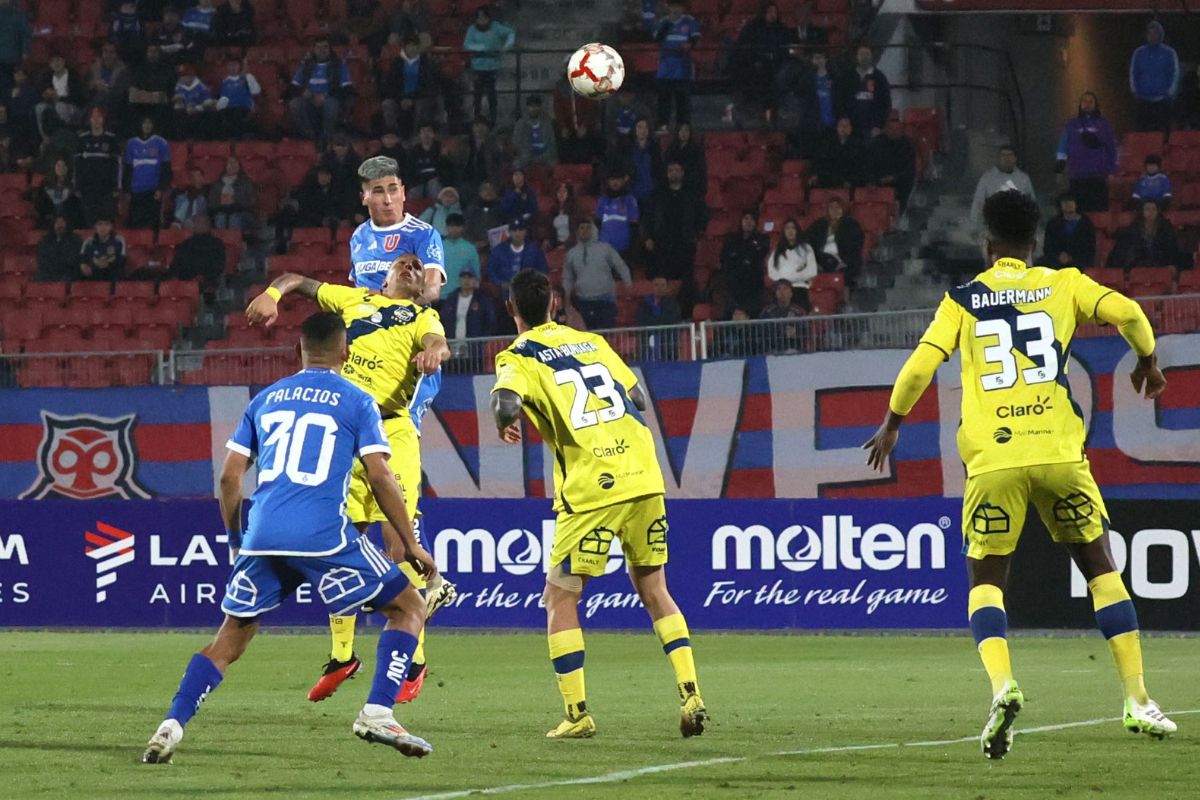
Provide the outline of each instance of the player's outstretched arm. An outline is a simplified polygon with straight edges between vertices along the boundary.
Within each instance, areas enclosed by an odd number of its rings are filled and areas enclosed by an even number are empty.
[[[943,361],[944,353],[935,346],[921,342],[910,356],[898,375],[889,403],[889,410],[883,422],[872,438],[862,445],[862,449],[868,450],[867,463],[872,469],[882,471],[898,440],[900,425],[929,385],[939,364]]]
[[[388,527],[384,526],[385,545],[389,556],[396,562],[406,561],[424,576],[431,577],[438,571],[431,556],[416,539],[408,514],[402,491],[383,453],[366,454],[362,459],[373,494],[380,508],[387,518],[398,537],[398,541],[386,541],[391,536]]]
[[[241,545],[241,526],[242,485],[244,476],[250,462],[248,456],[228,450],[220,478],[219,503],[222,517],[229,540],[228,544],[235,557]]]
[[[414,364],[420,372],[426,375],[431,375],[437,371],[445,361],[449,360],[452,354],[445,336],[434,333],[426,333],[422,339],[422,350],[417,353],[413,360]]]
[[[491,409],[502,441],[511,444],[519,443],[521,439],[519,420],[523,404],[521,397],[514,391],[507,389],[497,389],[491,395]]]
[[[322,283],[311,278],[292,273],[286,273],[277,279],[261,294],[252,300],[245,311],[250,324],[261,324],[268,327],[274,323],[278,316],[278,302],[284,295],[293,292],[315,299]]]
[[[1135,391],[1149,399],[1158,398],[1166,388],[1166,379],[1158,365],[1155,350],[1155,339],[1152,326],[1137,302],[1117,292],[1111,292],[1104,295],[1097,304],[1094,315],[1097,320],[1114,326],[1128,343],[1138,357],[1138,363],[1129,376]]]

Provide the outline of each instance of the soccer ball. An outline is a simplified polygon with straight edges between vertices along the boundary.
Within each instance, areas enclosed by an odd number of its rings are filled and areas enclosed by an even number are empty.
[[[567,68],[567,77],[574,91],[584,97],[591,99],[599,99],[615,93],[622,85],[625,74],[624,62],[618,52],[608,45],[592,42],[581,47],[570,57]]]

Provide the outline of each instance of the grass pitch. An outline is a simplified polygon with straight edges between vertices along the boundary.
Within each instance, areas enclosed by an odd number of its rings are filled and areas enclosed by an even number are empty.
[[[1200,715],[1176,717],[1182,732],[1164,743],[1129,735],[1117,721],[1021,735],[1004,762],[986,762],[975,741],[889,747],[978,735],[990,700],[986,681],[968,638],[694,635],[702,690],[714,721],[700,739],[680,739],[672,676],[653,635],[587,634],[588,697],[600,730],[590,741],[546,741],[542,735],[559,720],[560,704],[541,635],[431,634],[431,675],[417,703],[397,708],[400,721],[435,744],[434,754],[420,762],[354,738],[349,729],[370,680],[356,677],[328,701],[311,705],[304,696],[326,655],[326,635],[273,634],[267,629],[204,705],[170,766],[141,766],[142,748],[167,708],[188,657],[208,640],[205,633],[0,633],[0,798],[253,798],[393,800],[457,791],[567,781],[626,773],[597,783],[519,788],[501,793],[513,798],[773,798],[969,800],[1139,796],[1167,800],[1200,797]],[[1028,701],[1017,730],[1119,716],[1120,693],[1105,642],[1096,636],[1074,639],[1014,639],[1014,662]],[[1150,690],[1169,713],[1200,708],[1196,639],[1152,638],[1144,641]],[[375,637],[361,635],[356,647],[373,669]],[[644,768],[713,760],[703,765],[653,771]]]

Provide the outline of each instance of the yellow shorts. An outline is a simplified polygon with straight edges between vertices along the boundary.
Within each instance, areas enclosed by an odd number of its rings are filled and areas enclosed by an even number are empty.
[[[576,575],[601,576],[605,573],[609,550],[614,538],[619,538],[627,563],[634,566],[660,566],[668,561],[667,534],[664,495],[654,495],[583,512],[558,514],[549,568],[562,564],[563,573]]]
[[[990,555],[1008,555],[1014,551],[1024,526],[1028,503],[1032,502],[1055,543],[1089,543],[1105,533],[1108,523],[1107,512],[1087,459],[1076,462],[1062,463],[1004,469],[966,478],[964,494],[963,527],[967,557],[978,559]]]
[[[406,414],[383,421],[391,452],[388,464],[403,492],[409,517],[416,524],[422,476],[420,449],[420,440],[410,418]],[[379,507],[372,492],[362,462],[357,460],[352,470],[347,499],[347,513],[352,523],[383,522],[387,519]],[[406,562],[399,567],[419,589],[424,588],[424,581]]]

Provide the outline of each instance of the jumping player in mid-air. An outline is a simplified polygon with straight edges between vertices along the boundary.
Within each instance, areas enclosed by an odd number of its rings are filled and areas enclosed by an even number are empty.
[[[1081,411],[1072,398],[1066,373],[1070,345],[1078,322],[1113,324],[1139,357],[1130,377],[1135,389],[1149,400],[1160,396],[1167,383],[1156,361],[1153,329],[1138,304],[1069,267],[1057,270],[1030,265],[1040,214],[1035,201],[1017,191],[993,194],[983,206],[990,268],[969,283],[947,292],[927,330],[897,378],[884,424],[866,444],[869,465],[882,470],[896,444],[901,423],[928,386],[939,364],[961,350],[962,418],[957,441],[967,474],[964,495],[963,528],[971,589],[968,604],[970,627],[991,683],[993,699],[980,741],[986,757],[1003,759],[1013,743],[1012,723],[1025,701],[1011,670],[1003,596],[1013,554],[1023,528],[1028,503],[1032,502],[1055,542],[1063,544],[1089,583],[1098,627],[1106,638],[1124,687],[1124,728],[1160,738],[1177,730],[1145,690],[1137,614],[1109,550],[1107,513],[1084,451],[1086,432]],[[1016,414],[1010,409],[1036,409],[1034,413]]]
[[[389,157],[377,156],[365,160],[358,169],[363,204],[370,217],[351,234],[349,281],[356,287],[381,291],[392,262],[401,255],[416,255],[424,267],[424,290],[417,303],[434,306],[446,281],[442,238],[435,228],[404,211],[405,194],[398,163]],[[398,480],[405,489],[418,539],[423,541],[419,505],[422,470],[419,440],[423,418],[443,384],[441,370],[419,377],[408,407],[408,420],[389,420],[389,440],[398,456],[393,462]],[[307,698],[316,703],[332,695],[341,683],[359,670],[362,662],[354,655],[353,647],[356,615],[331,617],[331,657]],[[437,610],[452,603],[457,594],[455,586],[438,575],[428,587],[421,576],[405,572],[425,595],[430,619]],[[411,702],[421,691],[427,671],[424,628],[407,678],[397,702]]]
[[[681,705],[680,730],[685,737],[702,734],[708,715],[700,695],[687,623],[667,588],[665,573],[668,528],[664,500],[665,487],[651,434],[640,412],[646,408],[646,397],[633,373],[602,337],[552,322],[556,305],[547,276],[528,268],[519,272],[510,283],[509,313],[514,317],[519,334],[514,344],[496,356],[496,379],[491,406],[502,440],[515,445],[521,438],[519,418],[523,409],[555,456],[555,509],[558,515],[544,594],[548,625],[549,650],[567,717],[546,735],[550,738],[587,738],[597,730],[585,698],[583,637],[577,607],[588,579],[604,575],[613,538],[620,539],[632,582],[651,617],[655,631],[675,673]]]
[[[252,323],[271,324],[277,315],[277,299],[291,290],[315,299],[322,307],[342,314],[350,331],[350,357],[344,375],[372,395],[379,403],[392,452],[389,463],[404,492],[412,521],[416,519],[421,480],[418,426],[432,398],[422,387],[440,385],[440,365],[451,356],[436,310],[419,304],[425,290],[426,271],[417,256],[407,253],[395,259],[381,292],[318,282],[295,274],[283,275],[250,304],[246,313]],[[334,651],[319,682],[309,691],[309,700],[322,701],[361,668],[361,661],[353,653],[354,615],[332,615]],[[352,482],[348,514],[364,530],[371,522],[380,522],[387,536],[388,521],[371,498],[370,490],[357,471]],[[436,578],[428,590],[420,575],[408,574],[416,587],[426,590],[427,617],[455,598],[454,586]],[[403,702],[413,699],[420,690],[426,673],[422,629],[418,648],[398,699]]]
[[[433,750],[427,741],[408,733],[394,718],[393,705],[426,617],[423,598],[393,562],[407,562],[421,574],[435,574],[433,561],[414,536],[402,493],[386,461],[390,453],[376,400],[338,374],[348,355],[344,322],[337,314],[317,313],[305,320],[300,334],[303,370],[268,387],[252,400],[227,446],[229,450],[220,481],[221,511],[236,558],[221,606],[227,616],[212,643],[191,658],[169,711],[142,754],[144,763],[169,763],[183,736],[184,728],[208,694],[217,689],[228,667],[243,654],[259,627],[259,617],[277,606],[303,582],[311,582],[331,613],[345,614],[363,609],[381,611],[388,619],[379,640],[375,675],[367,701],[353,724],[353,733],[367,741],[388,744],[408,756],[422,757]],[[394,524],[386,540],[387,556],[354,530],[345,512],[350,472],[359,463],[379,505]],[[251,460],[258,461],[258,475],[245,536],[241,536],[242,481]]]

